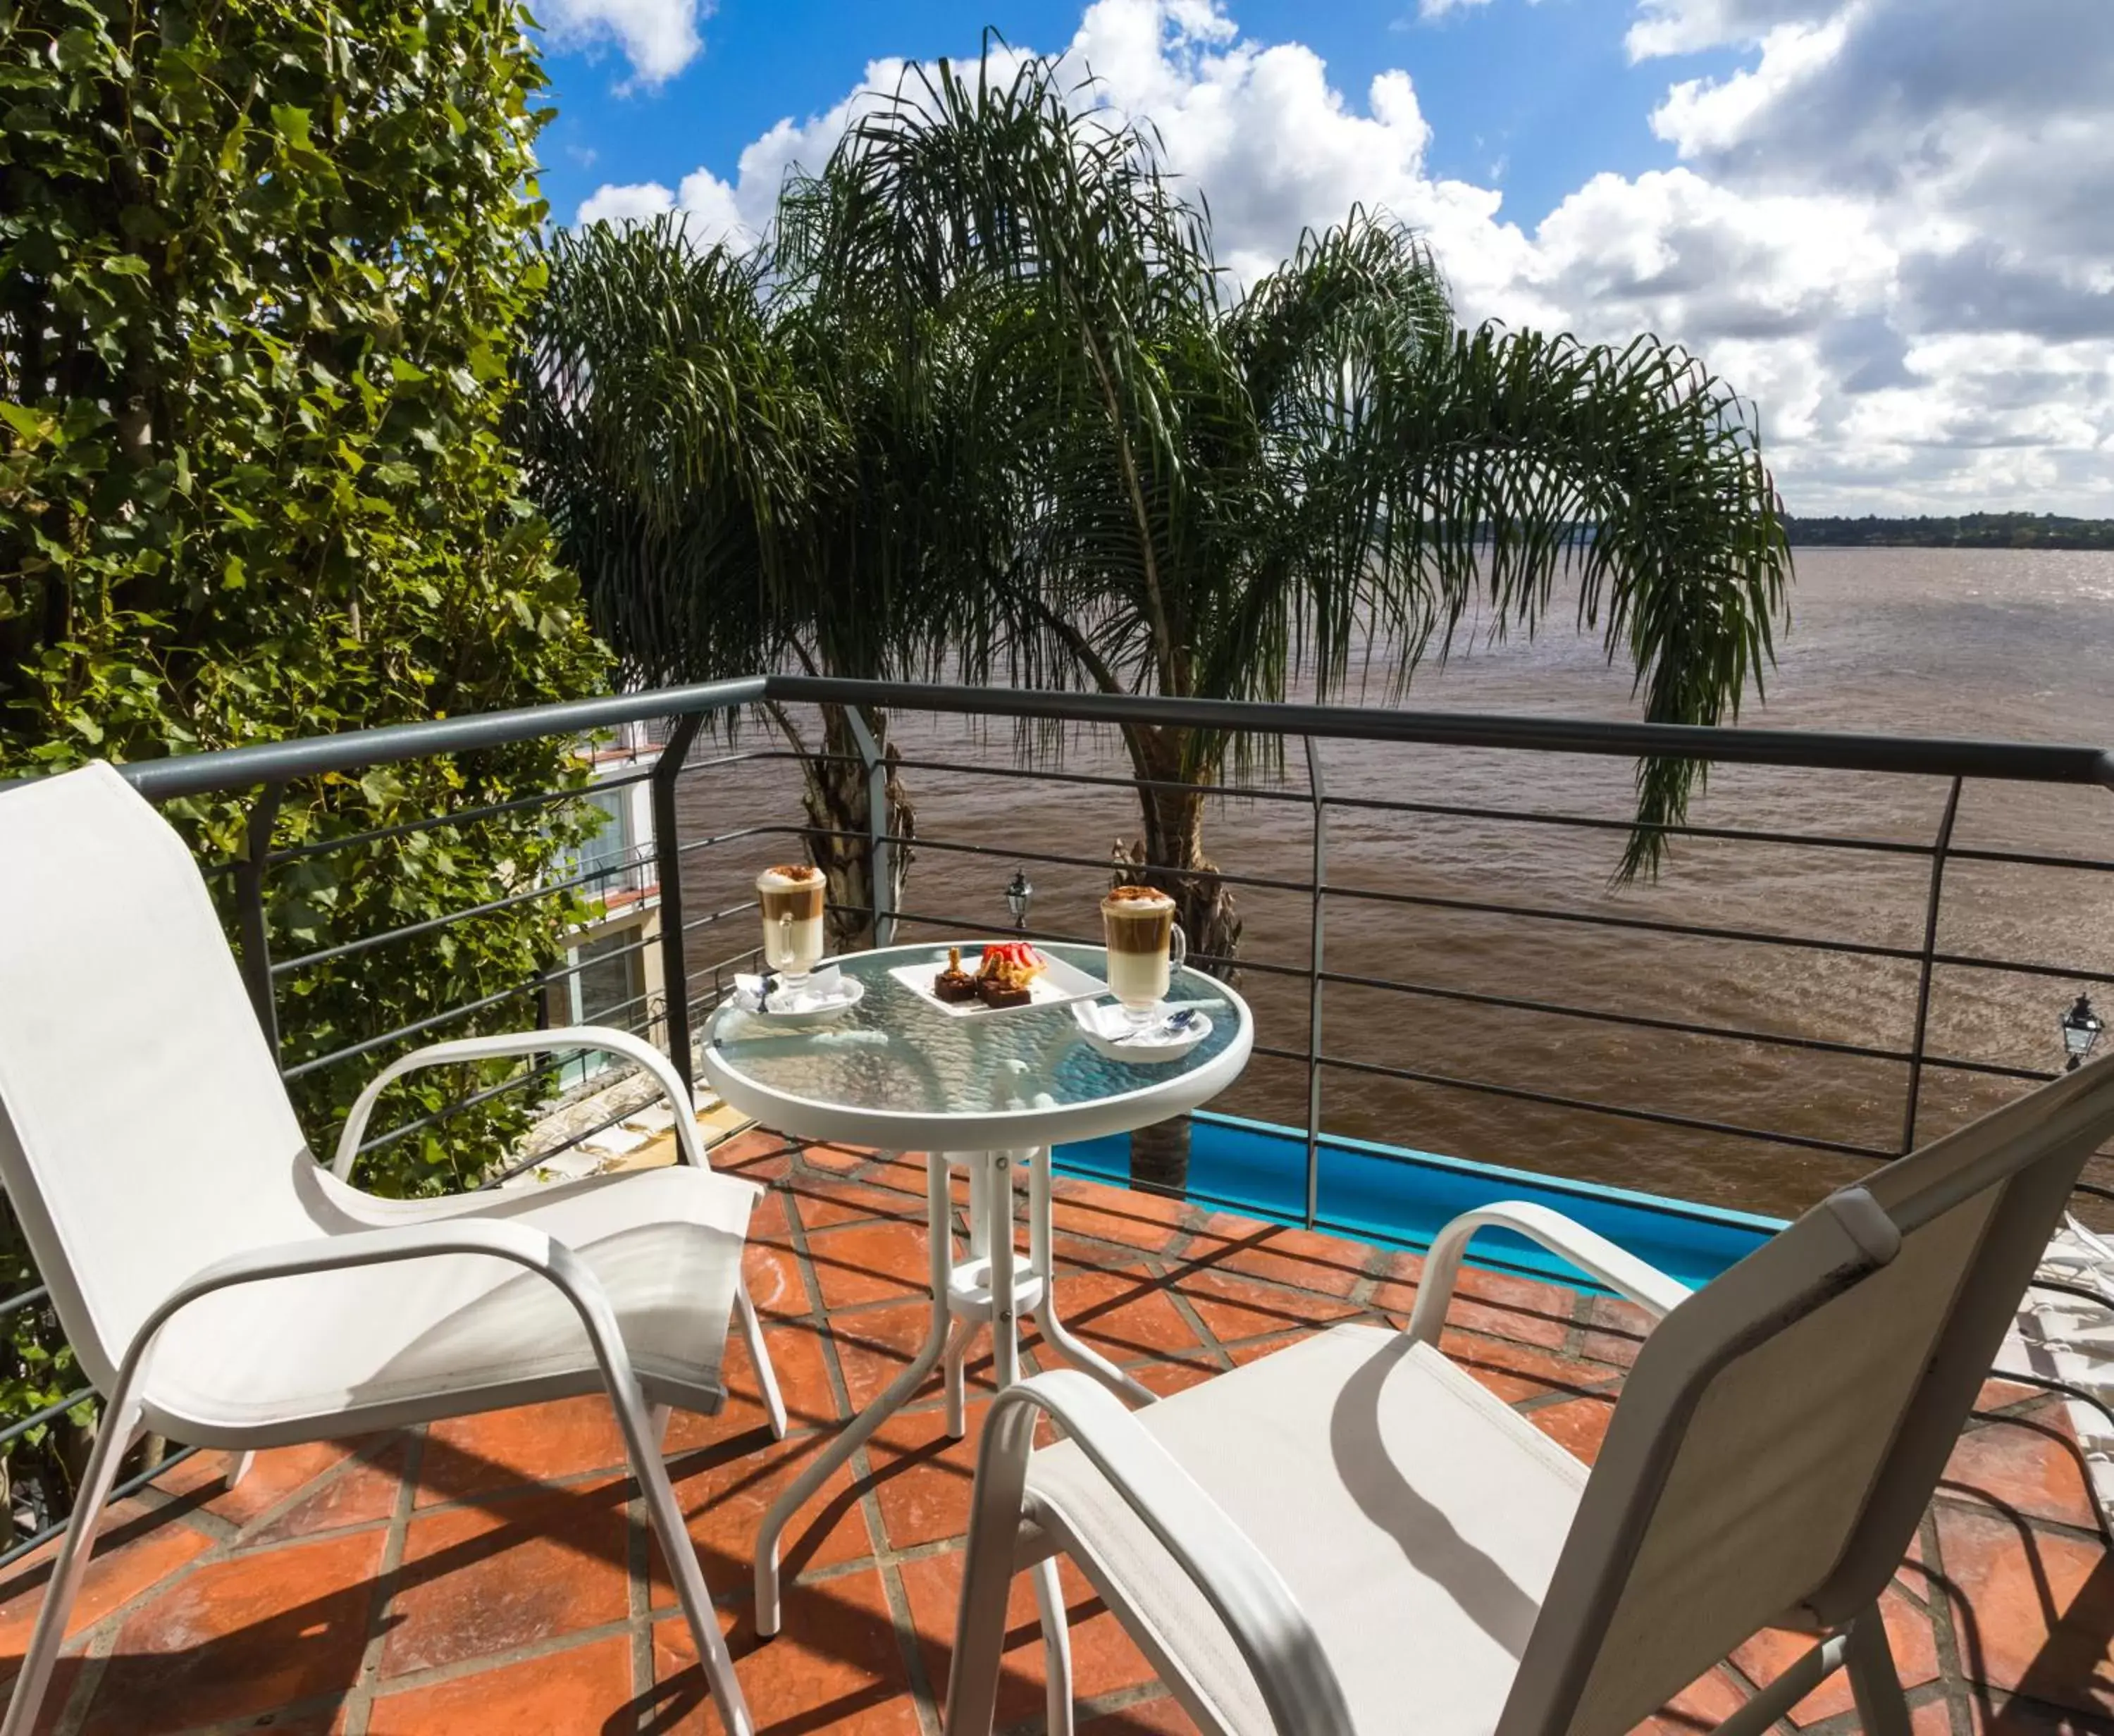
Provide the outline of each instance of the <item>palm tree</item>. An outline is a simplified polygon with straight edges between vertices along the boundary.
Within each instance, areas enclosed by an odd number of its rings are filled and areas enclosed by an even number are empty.
[[[1028,62],[1007,85],[922,68],[845,139],[834,168],[893,208],[875,254],[829,265],[875,295],[913,296],[951,277],[988,273],[1009,300],[976,359],[980,445],[1010,448],[1015,538],[990,612],[1027,633],[1008,646],[1023,674],[1115,692],[1271,700],[1306,672],[1325,695],[1342,690],[1361,644],[1391,646],[1393,694],[1478,601],[1526,627],[1540,620],[1560,575],[1580,579],[1579,623],[1633,663],[1648,719],[1706,724],[1731,715],[1768,660],[1791,566],[1776,496],[1746,406],[1685,350],[1642,336],[1621,349],[1495,326],[1457,329],[1444,280],[1421,240],[1404,226],[1357,208],[1242,295],[1229,294],[1211,254],[1208,217],[1169,187],[1147,134],[1078,105],[1049,62]],[[1140,776],[1194,786],[1143,798],[1147,860],[1163,871],[1194,868],[1201,801],[1233,743],[1137,726],[1127,733]],[[1683,767],[1652,764],[1640,769],[1640,820],[1674,820],[1691,788]],[[1661,834],[1645,825],[1633,840],[1626,873],[1654,865]]]
[[[1471,605],[1526,629],[1542,620],[1563,576],[1576,579],[1578,625],[1631,663],[1648,720],[1712,724],[1732,715],[1769,660],[1791,564],[1777,497],[1746,407],[1687,352],[1645,336],[1619,349],[1493,325],[1462,330],[1429,250],[1404,226],[1366,211],[1302,240],[1292,259],[1242,294],[1229,290],[1213,258],[1208,213],[1172,185],[1151,133],[1094,107],[1091,87],[1064,87],[1059,63],[1031,60],[1000,80],[988,53],[975,73],[917,69],[841,143],[830,175],[872,219],[845,231],[816,271],[874,305],[911,306],[981,286],[969,410],[987,484],[1008,493],[986,519],[1009,527],[1000,557],[977,576],[1017,678],[1118,692],[1275,701],[1303,674],[1325,697],[1344,689],[1361,646],[1393,651],[1386,692],[1398,697],[1426,655],[1444,655]],[[1206,798],[1243,742],[1197,729],[1129,724],[1123,733],[1140,785],[1139,874],[1174,895],[1196,950],[1226,967],[1237,954],[1241,922],[1204,844]],[[1689,762],[1645,761],[1637,771],[1638,818],[1621,874],[1653,870],[1700,774]],[[1180,1141],[1160,1142],[1161,1181],[1180,1183]],[[1155,1160],[1134,1147],[1134,1175]]]
[[[530,486],[582,578],[593,620],[636,682],[695,681],[784,665],[853,678],[929,671],[945,656],[959,617],[943,606],[949,569],[979,526],[952,496],[969,464],[947,386],[969,376],[937,363],[954,331],[948,310],[876,308],[840,298],[806,265],[806,250],[852,220],[826,179],[789,182],[780,233],[769,249],[697,245],[679,219],[557,231],[548,244],[549,282],[524,348],[513,432]],[[803,762],[811,855],[830,877],[833,940],[840,948],[866,943],[876,902],[867,846],[870,790],[845,711],[825,706],[815,740],[781,707],[771,717]],[[904,840],[915,834],[914,811],[891,774],[888,829]],[[862,720],[892,765],[885,716],[869,710]],[[897,902],[911,852],[894,852]]]

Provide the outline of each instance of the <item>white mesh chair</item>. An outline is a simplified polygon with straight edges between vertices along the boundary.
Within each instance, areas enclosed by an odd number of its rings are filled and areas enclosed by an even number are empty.
[[[178,835],[112,769],[98,765],[0,793],[0,907],[11,913],[0,945],[0,1175],[83,1371],[106,1400],[102,1425],[0,1736],[31,1729],[120,1458],[140,1431],[241,1453],[606,1389],[727,1728],[752,1729],[659,1450],[669,1407],[714,1413],[725,1397],[721,1363],[730,1318],[742,1324],[776,1431],[784,1432],[783,1409],[740,1272],[754,1186],[706,1168],[682,1081],[657,1051],[625,1033],[582,1028],[437,1044],[388,1069],[581,1046],[617,1051],[644,1066],[670,1094],[686,1166],[516,1193],[399,1202],[365,1195],[320,1166],[309,1153],[196,866]],[[348,1169],[380,1080],[345,1130],[338,1167]]]
[[[1719,1729],[1735,1736],[1759,1732],[1845,1663],[1870,1736],[1908,1736],[1910,1720],[1877,1611],[2085,1158],[2114,1132],[2114,1057],[2063,1078],[1833,1195],[1712,1283],[1693,1293],[1544,1208],[1504,1204],[1456,1221],[1435,1244],[1408,1329],[1341,1327],[1132,1414],[1082,1376],[1040,1375],[993,1400],[981,1447],[946,1725],[949,1736],[986,1736],[991,1726],[1010,1575],[1035,1570],[1052,1680],[1050,1729],[1071,1728],[1054,1555],[1072,1556],[1198,1725],[1217,1736],[1619,1736],[1765,1626],[1792,1625],[1822,1636],[1812,1651]],[[1590,1473],[1442,1356],[1436,1343],[1463,1249],[1486,1224],[1527,1234],[1657,1314]],[[1037,1414],[1048,1414],[1069,1438],[1031,1452]]]

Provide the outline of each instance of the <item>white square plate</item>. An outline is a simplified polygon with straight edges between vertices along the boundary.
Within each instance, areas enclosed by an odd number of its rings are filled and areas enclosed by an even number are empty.
[[[996,1017],[1089,1000],[1109,992],[1105,983],[1047,953],[1041,953],[1046,967],[1030,984],[1030,1000],[1021,1005],[993,1009],[980,999],[962,1003],[942,1002],[933,990],[935,978],[947,964],[948,949],[942,946],[927,961],[893,967],[888,974],[937,1011],[951,1017]],[[981,963],[982,948],[962,948],[962,969],[974,976]]]

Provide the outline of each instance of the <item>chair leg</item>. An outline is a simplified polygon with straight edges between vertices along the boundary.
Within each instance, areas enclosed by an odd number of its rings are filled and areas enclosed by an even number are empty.
[[[991,1736],[994,1723],[1005,1637],[1007,1597],[1018,1556],[1026,1473],[1032,1440],[1032,1410],[1017,1406],[1008,1411],[1009,1395],[1002,1392],[988,1419],[979,1448],[944,1724],[946,1736]]]
[[[666,1458],[668,1432],[672,1421],[673,1406],[666,1404],[655,1404],[648,1410],[647,1426],[649,1433],[662,1458]]]
[[[590,1333],[634,1474],[638,1480],[650,1521],[675,1583],[679,1601],[691,1628],[702,1666],[729,1736],[754,1736],[755,1728],[719,1624],[711,1597],[659,1450],[659,1439],[643,1395],[629,1370],[613,1361],[623,1353]]]
[[[788,1427],[787,1413],[764,1339],[761,1323],[744,1280],[738,1285],[734,1304],[737,1319],[752,1359],[774,1440],[784,1440]]]
[[[225,1478],[225,1487],[231,1491],[239,1486],[252,1468],[256,1455],[254,1450],[244,1451],[234,1460]]]
[[[0,1736],[28,1736],[34,1725],[88,1563],[102,1512],[115,1483],[117,1468],[135,1433],[138,1412],[121,1392],[108,1405],[53,1568],[39,1615],[9,1700]]]
[[[1073,1736],[1073,1692],[1068,1618],[1061,1589],[1057,1557],[1052,1556],[1035,1565],[1032,1572],[1045,1653],[1046,1736]]]
[[[1865,1736],[1911,1736],[1911,1718],[1889,1645],[1879,1607],[1876,1605],[1855,1620],[1847,1631],[1845,1662]]]

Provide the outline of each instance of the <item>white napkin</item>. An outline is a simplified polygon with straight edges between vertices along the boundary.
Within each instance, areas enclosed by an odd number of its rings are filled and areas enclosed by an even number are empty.
[[[734,1002],[743,1011],[753,1013],[761,1011],[776,1014],[798,1014],[826,1010],[840,1004],[849,998],[849,989],[838,966],[830,964],[815,972],[794,988],[779,987],[765,998],[766,977],[746,974],[736,974]]]
[[[1096,1035],[1119,1047],[1132,1045],[1156,1048],[1201,1039],[1201,1032],[1194,1026],[1184,1030],[1169,1031],[1163,1022],[1174,1013],[1185,1008],[1201,1008],[1201,1003],[1163,1003],[1152,1019],[1142,1026],[1133,1026],[1120,1003],[1096,1003],[1077,1007],[1081,1023],[1087,1025]]]

